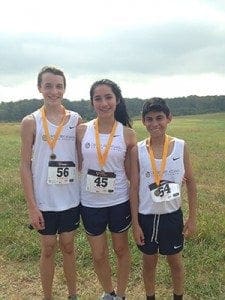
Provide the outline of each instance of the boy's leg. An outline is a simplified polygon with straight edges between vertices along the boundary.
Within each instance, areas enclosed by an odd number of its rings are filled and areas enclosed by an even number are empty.
[[[117,259],[117,295],[121,297],[124,297],[128,281],[130,269],[130,254],[128,244],[128,231],[124,231],[126,232],[118,233],[112,233],[112,239],[114,251],[116,253]]]
[[[74,241],[74,237],[75,233],[76,232],[73,231],[69,232],[65,232],[60,234],[59,237],[59,244],[63,257],[63,264],[64,272],[67,283],[68,290],[69,296],[75,296],[77,292],[76,287],[77,278],[76,277],[76,263],[75,256]]]
[[[95,271],[98,277],[99,281],[102,286],[104,291],[107,293],[111,293],[113,291],[113,287],[111,277],[111,269],[109,264],[108,251],[108,246],[106,233],[105,232],[101,234],[96,236],[87,235],[88,240],[90,244],[92,253],[93,260]]]
[[[57,241],[56,235],[42,235],[40,236],[41,244],[41,249],[40,268],[40,272],[42,285],[44,296],[44,300],[48,300],[52,299],[52,286],[54,274],[54,260]]]
[[[167,255],[167,260],[170,267],[173,284],[174,294],[179,295],[183,295],[184,291],[184,269],[182,261],[182,252],[179,252],[179,253],[172,255]]]
[[[155,293],[155,279],[156,269],[158,258],[158,254],[149,255],[145,254],[143,254],[143,276],[146,294],[148,296],[153,296]]]

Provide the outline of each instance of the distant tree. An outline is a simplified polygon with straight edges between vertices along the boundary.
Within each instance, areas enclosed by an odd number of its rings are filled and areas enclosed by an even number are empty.
[[[225,111],[225,96],[207,96],[201,97],[194,95],[186,97],[172,98],[165,98],[170,108],[173,115],[188,115],[210,113]],[[0,122],[20,122],[24,116],[31,113],[39,108],[43,105],[43,101],[38,99],[26,99],[15,102],[0,102]],[[89,120],[95,117],[95,113],[93,109],[89,100],[72,101],[65,99],[62,101],[66,108],[78,112],[82,116],[84,120]],[[142,108],[144,101],[143,99],[135,98],[128,98],[124,100],[126,101],[127,109],[129,114],[132,119],[136,118],[140,118]]]

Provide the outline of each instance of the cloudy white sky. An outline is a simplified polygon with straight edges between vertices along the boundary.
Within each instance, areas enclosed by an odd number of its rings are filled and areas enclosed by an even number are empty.
[[[88,0],[40,0],[36,1],[26,0],[2,0],[0,14],[0,101],[13,101],[32,98],[41,98],[36,88],[36,76],[43,65],[54,65],[63,69],[67,78],[67,88],[65,97],[71,100],[89,99],[89,89],[93,81],[104,78],[112,79],[120,85],[124,96],[129,97],[149,98],[154,96],[167,97],[172,97],[194,95],[225,95],[225,0]]]

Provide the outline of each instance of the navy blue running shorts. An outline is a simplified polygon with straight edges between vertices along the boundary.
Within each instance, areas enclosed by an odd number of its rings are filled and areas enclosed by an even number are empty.
[[[116,233],[120,233],[126,231],[131,225],[131,220],[130,205],[129,201],[122,203],[114,206],[99,208],[86,207],[81,205],[81,215],[84,227],[88,235],[96,236],[100,235],[106,231],[107,227],[111,232]]]
[[[37,231],[41,234],[46,235],[51,235],[60,234],[64,232],[69,232],[74,230],[78,228],[79,227],[80,219],[80,206],[76,206],[78,207],[71,208],[67,210],[54,212],[55,211],[42,211],[43,216],[45,223],[45,229]]]
[[[152,214],[144,215],[140,213],[138,217],[139,219],[139,223],[142,229],[145,239],[145,244],[142,246],[137,245],[141,252],[148,255],[152,255],[158,253],[165,255],[171,255],[175,254],[179,252],[183,249],[184,238],[182,233],[183,229],[183,214],[181,209],[171,213],[159,215]]]

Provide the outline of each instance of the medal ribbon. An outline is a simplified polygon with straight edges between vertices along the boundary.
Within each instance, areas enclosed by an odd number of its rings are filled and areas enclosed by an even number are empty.
[[[61,121],[58,127],[57,128],[53,138],[52,139],[49,132],[48,123],[47,125],[47,120],[45,110],[43,105],[40,110],[41,111],[42,123],[47,142],[53,153],[53,150],[55,146],[61,132],[66,118],[66,112],[64,107],[62,106],[61,106],[63,109],[63,116]]]
[[[160,171],[157,170],[156,165],[156,164],[153,151],[150,144],[150,139],[149,142],[149,148],[148,150],[149,156],[151,163],[152,168],[155,181],[158,187],[159,185],[161,180],[165,169],[167,156],[169,143],[169,139],[168,135],[165,135],[165,139],[163,149],[162,160],[160,168]]]
[[[105,164],[108,154],[110,147],[112,143],[113,137],[115,133],[117,125],[117,121],[115,119],[115,121],[112,128],[110,135],[107,142],[106,147],[103,153],[101,153],[100,141],[99,132],[98,118],[97,118],[94,123],[95,137],[96,147],[97,151],[97,155],[98,159],[101,169],[103,169],[103,167]]]

